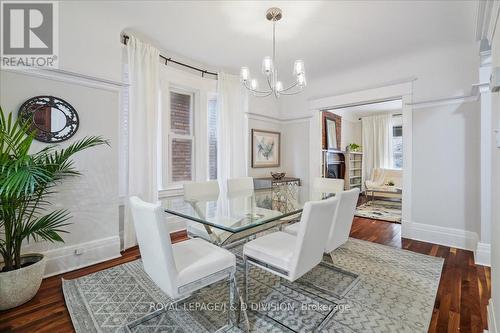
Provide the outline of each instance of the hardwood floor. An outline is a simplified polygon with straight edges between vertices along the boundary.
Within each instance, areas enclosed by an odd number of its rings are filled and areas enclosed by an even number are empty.
[[[425,254],[441,257],[445,259],[443,270],[430,325],[429,332],[483,332],[487,327],[487,315],[486,308],[491,290],[490,268],[482,266],[474,265],[473,254],[469,251],[401,238],[401,226],[394,223],[355,217],[351,231],[351,237],[357,238]],[[137,247],[123,252],[122,257],[78,270],[44,279],[37,295],[29,302],[17,308],[6,311],[0,311],[0,332],[74,332],[72,324],[65,304],[61,286],[61,278],[72,279],[130,261],[135,260],[141,256]],[[178,233],[172,236],[174,242],[182,241],[187,238],[185,233]]]

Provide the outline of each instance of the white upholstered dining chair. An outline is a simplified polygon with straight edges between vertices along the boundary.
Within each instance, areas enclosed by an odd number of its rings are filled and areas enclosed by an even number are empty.
[[[338,206],[335,214],[330,222],[329,234],[324,251],[325,253],[329,253],[345,243],[348,239],[354,216],[356,205],[358,200],[359,192],[359,188],[355,188],[348,191],[343,191],[335,196],[338,200]],[[286,227],[284,231],[293,235],[297,235],[300,228],[299,223],[294,224]]]
[[[236,178],[228,179],[227,182],[227,192],[229,196],[243,192],[253,192],[254,188],[254,184],[253,179],[252,177],[239,177],[241,178]]]
[[[187,200],[206,201],[217,200],[219,193],[219,186],[217,180],[210,180],[212,181],[192,182],[187,182],[183,184],[184,198]]]
[[[332,219],[335,213],[337,206],[337,198],[331,198],[329,199],[306,203],[303,210],[299,230],[296,236],[280,231],[265,235],[245,244],[243,250],[245,270],[245,299],[248,303],[248,273],[249,265],[254,265],[292,282],[299,278],[317,265],[322,261],[323,253]]]
[[[350,190],[342,192],[340,194],[338,207],[335,215],[334,222],[330,230],[328,240],[325,249],[325,253],[330,253],[342,245],[348,240],[359,196],[359,188],[354,188]]]
[[[344,191],[344,180],[342,179],[325,178],[321,177],[316,177],[313,182],[313,191],[315,192],[330,193],[334,193],[336,194]]]
[[[235,255],[228,251],[199,238],[191,239],[174,244],[171,243],[170,234],[163,216],[163,211],[160,204],[153,204],[145,202],[137,197],[131,197],[130,201],[133,218],[144,269],[148,275],[159,288],[175,301],[182,300],[195,291],[214,283],[229,278],[230,292],[230,302],[234,302],[236,288],[234,276],[236,269],[236,260]]]
[[[217,200],[220,192],[218,183],[215,179],[210,181],[196,182],[187,182],[183,184],[184,198],[185,201],[189,202],[199,215],[206,215],[207,206],[203,207],[202,205],[208,202]],[[200,237],[210,241],[212,240],[206,227],[201,223],[190,221],[186,221],[188,236]],[[215,228],[210,228],[209,230],[217,235],[223,233],[223,231]]]

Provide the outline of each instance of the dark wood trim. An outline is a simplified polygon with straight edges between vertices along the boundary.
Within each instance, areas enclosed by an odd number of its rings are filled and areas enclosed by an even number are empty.
[[[328,111],[323,111],[321,112],[322,116],[322,148],[325,149],[330,149],[328,148],[327,139],[327,119],[335,121],[336,125],[336,133],[337,145],[336,150],[341,150],[341,139],[342,121],[342,117],[338,115]]]
[[[473,252],[439,245],[401,238],[401,226],[397,224],[355,217],[351,231],[352,237],[442,258],[445,260],[429,329],[429,333],[450,332],[483,332],[487,327],[487,306],[491,293],[491,272],[490,268],[474,264]],[[68,279],[73,279],[134,260],[140,258],[139,248],[135,247],[122,252],[122,257],[74,271],[44,279],[38,293],[32,300],[21,306],[7,311],[0,311],[0,332],[17,332],[57,333],[74,332],[70,317],[65,305],[61,285],[61,278]],[[184,230],[172,234],[172,241],[176,242],[188,239]]]
[[[251,167],[254,168],[267,168],[280,167],[281,159],[281,133],[279,132],[264,130],[255,129],[251,129]],[[277,164],[262,166],[255,166],[254,145],[254,132],[260,132],[273,134],[277,134],[278,136],[278,162]]]

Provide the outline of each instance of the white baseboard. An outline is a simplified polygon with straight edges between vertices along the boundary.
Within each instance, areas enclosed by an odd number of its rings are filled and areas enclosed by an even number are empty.
[[[119,236],[114,236],[93,241],[55,249],[43,252],[47,259],[47,262],[44,277],[48,277],[88,266],[108,260],[120,257],[120,240]]]
[[[406,222],[404,236],[404,237],[417,240],[441,245],[474,251],[475,253],[478,242],[478,237],[477,233],[459,229],[443,227],[433,225],[411,222]]]
[[[182,218],[175,216],[168,216],[167,219],[167,223],[169,232],[171,233],[177,231],[183,230],[187,228],[186,220]]]
[[[490,297],[489,303],[487,307],[488,321],[488,332],[491,333],[496,333],[498,332],[495,318],[494,314],[494,310],[493,301]]]
[[[486,266],[491,266],[491,246],[490,244],[478,242],[477,245],[474,255],[474,260],[476,264]]]

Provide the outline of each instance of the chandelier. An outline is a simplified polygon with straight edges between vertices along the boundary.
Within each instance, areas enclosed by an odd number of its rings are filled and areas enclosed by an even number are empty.
[[[272,94],[277,98],[281,95],[293,95],[299,93],[306,85],[305,69],[303,60],[296,60],[294,63],[293,74],[295,78],[295,82],[284,88],[283,82],[278,79],[278,73],[276,63],[276,43],[275,30],[276,22],[282,18],[282,12],[280,8],[273,7],[267,10],[266,15],[267,20],[272,21],[273,25],[273,43],[272,58],[269,56],[264,57],[262,64],[262,71],[266,78],[267,86],[263,89],[259,89],[257,79],[250,79],[250,72],[248,67],[242,67],[240,74],[242,85],[258,97],[266,97]]]

